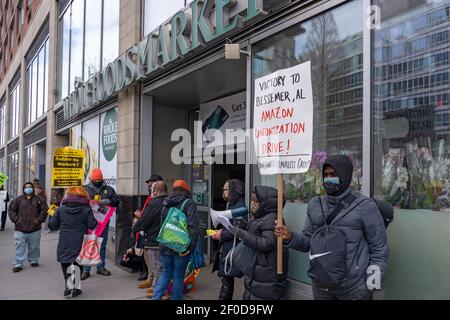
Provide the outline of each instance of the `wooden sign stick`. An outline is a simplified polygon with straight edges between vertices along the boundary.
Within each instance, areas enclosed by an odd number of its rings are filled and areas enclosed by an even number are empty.
[[[278,211],[277,224],[280,228],[283,224],[283,174],[279,174],[278,177]],[[279,275],[283,274],[283,241],[282,237],[277,237],[277,272]]]

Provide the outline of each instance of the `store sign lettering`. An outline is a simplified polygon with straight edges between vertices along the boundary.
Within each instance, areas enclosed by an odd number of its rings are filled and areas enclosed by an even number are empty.
[[[216,39],[235,29],[240,25],[262,14],[262,0],[196,0],[183,10],[176,13],[168,23],[162,25],[150,34],[145,40],[129,49],[125,53],[88,81],[80,86],[63,101],[64,109],[64,116],[66,120],[97,105],[136,81],[140,81],[146,78],[154,71],[180,58],[203,45]],[[230,9],[234,8],[239,3],[243,3],[247,9],[245,15],[229,16]]]

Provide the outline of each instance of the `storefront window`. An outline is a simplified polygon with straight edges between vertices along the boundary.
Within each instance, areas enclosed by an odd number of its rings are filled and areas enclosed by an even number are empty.
[[[2,147],[5,145],[5,141],[6,137],[5,138],[6,133],[6,129],[5,128],[6,124],[6,120],[5,115],[6,117],[5,108],[5,104],[3,104],[0,108],[0,147]]]
[[[284,175],[285,193],[288,203],[285,209],[285,217],[291,229],[302,230],[306,216],[306,204],[313,197],[323,194],[321,166],[328,155],[347,154],[352,160],[355,168],[352,186],[355,191],[361,191],[362,168],[363,86],[362,78],[363,68],[363,14],[362,1],[354,1],[294,26],[256,45],[254,49],[255,54],[253,62],[253,78],[256,79],[282,69],[308,61],[312,62],[312,79],[314,98],[314,121],[313,162],[308,174]],[[290,261],[290,277],[296,280],[311,283],[306,273],[309,263],[307,256],[293,251]],[[260,176],[257,166],[253,166],[253,185],[270,185],[276,187],[276,178],[272,176]]]
[[[168,19],[185,6],[186,6],[188,1],[184,0],[176,0],[166,1],[163,3],[159,0],[144,0],[144,36],[146,36],[155,29],[161,24]]]
[[[7,184],[8,182],[8,191],[10,195],[10,199],[11,198],[17,197],[17,193],[19,188],[18,185],[18,171],[19,157],[19,153],[17,152],[8,156],[8,167],[9,165],[8,176],[9,178]]]
[[[375,196],[384,199],[396,208],[396,220],[389,232],[391,258],[386,283],[385,298],[415,299],[419,298],[440,299],[449,297],[450,285],[446,271],[441,267],[450,261],[448,248],[450,221],[450,131],[449,116],[450,112],[449,61],[450,44],[449,40],[450,24],[449,14],[450,6],[448,1],[422,1],[400,0],[395,2],[374,1],[381,9],[381,29],[372,31],[376,40],[379,33],[388,35],[383,43],[375,41],[373,45],[374,54],[382,48],[388,51],[386,60],[375,59],[373,67],[373,128],[374,136],[373,155],[374,159],[373,176]],[[394,37],[399,26],[413,31],[400,37]],[[405,49],[400,55],[395,50],[402,43]],[[380,88],[388,88],[383,93]]]
[[[28,113],[27,124],[31,124],[34,122],[47,112],[48,106],[48,38],[39,50],[34,58],[30,63],[27,69],[28,85]]]
[[[75,89],[75,80],[79,80],[86,81],[96,73],[105,68],[108,63],[116,59],[119,54],[119,18],[120,0],[71,0],[65,10],[61,13],[60,22],[60,61],[59,76],[60,78],[59,91],[61,99],[66,97]]]
[[[37,177],[36,162],[36,148],[35,146],[31,146],[25,149],[25,174],[24,181],[33,181],[33,179]]]
[[[19,133],[19,117],[20,95],[20,80],[13,89],[12,89],[10,97],[10,103],[11,107],[10,111],[11,117],[11,138],[15,138]]]

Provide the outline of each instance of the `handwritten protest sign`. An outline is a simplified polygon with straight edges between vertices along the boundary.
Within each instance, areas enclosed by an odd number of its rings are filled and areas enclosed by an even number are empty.
[[[97,237],[100,237],[114,213],[116,212],[116,208],[115,208],[108,206],[103,206],[99,204],[99,203],[95,201],[91,201],[90,205],[93,212],[94,216],[98,223],[96,228],[94,231]]]
[[[77,186],[81,186],[83,182],[84,178],[84,159],[85,155],[84,150],[75,149],[68,147],[69,148],[56,149],[54,153],[52,173],[52,186],[61,188],[68,187]]]
[[[254,116],[254,132],[256,156],[261,175],[303,173],[308,171],[311,163],[313,138],[313,97],[311,77],[311,63],[307,62],[291,68],[281,70],[256,80],[255,85]]]

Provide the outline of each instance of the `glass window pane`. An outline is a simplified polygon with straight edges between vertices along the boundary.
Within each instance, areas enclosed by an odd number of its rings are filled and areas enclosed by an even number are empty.
[[[383,95],[375,89],[373,95],[374,143],[372,153],[374,162],[372,170],[374,195],[392,204],[396,210],[396,221],[389,230],[389,236],[391,251],[391,260],[385,282],[384,299],[450,299],[450,282],[441,280],[447,278],[446,269],[441,267],[450,261],[450,255],[446,247],[450,240],[448,231],[450,227],[450,125],[449,121],[450,109],[448,77],[449,61],[444,57],[449,51],[448,35],[450,24],[448,17],[449,1],[427,1],[399,0],[388,2],[379,0],[373,3],[381,8],[381,30],[372,30],[376,38],[378,33],[404,26],[412,30],[411,34],[407,34],[401,39],[412,48],[397,56],[387,56],[385,60],[375,60],[373,68],[378,68],[402,64],[403,68],[394,68],[392,74],[396,82],[386,78],[373,78],[373,88],[393,83],[393,89]],[[400,32],[396,33],[387,33],[385,44],[389,50],[394,50],[399,43]],[[374,42],[373,47],[374,52],[381,49],[381,44]],[[415,248],[411,252],[408,248]],[[416,281],[410,281],[413,277]]]
[[[44,103],[44,89],[45,67],[45,47],[43,47],[39,53],[38,58],[38,84],[37,91],[38,89],[37,112],[37,118],[41,117],[43,113]]]
[[[47,112],[48,108],[48,92],[49,88],[48,84],[49,78],[49,40],[47,39],[45,46],[45,70],[44,89],[44,113]]]
[[[84,0],[74,0],[72,3],[72,9],[71,32],[71,41],[70,52],[71,56],[70,61],[70,73],[69,92],[74,92],[74,82],[77,77],[82,79],[83,75],[83,69],[82,65],[83,61],[83,41],[84,19]]]
[[[165,1],[163,2],[159,0],[145,0],[144,27],[144,36],[146,36],[155,29],[162,23],[168,19],[185,6],[185,0],[177,0]]]
[[[288,226],[294,230],[302,230],[306,219],[307,203],[314,197],[324,193],[322,185],[321,166],[327,155],[345,154],[352,158],[355,170],[352,184],[353,190],[360,191],[362,182],[363,108],[362,94],[363,90],[362,76],[363,68],[363,10],[362,1],[354,1],[330,11],[319,15],[301,24],[296,25],[255,45],[254,49],[255,57],[253,61],[254,80],[282,69],[291,67],[311,60],[314,101],[314,113],[313,160],[310,170],[305,174],[285,175],[284,180],[286,187],[285,195],[288,201],[284,214]],[[311,281],[307,274],[309,263],[307,255],[292,251],[289,277],[299,281],[310,283]],[[261,176],[257,166],[253,164],[253,186],[261,185],[277,187],[277,180],[275,176]]]
[[[69,80],[70,54],[70,23],[71,17],[70,13],[72,8],[68,8],[60,22],[61,36],[62,34],[61,44],[60,48],[62,49],[60,54],[62,58],[61,61],[61,68],[60,73],[61,79],[60,84],[61,98],[67,97],[69,93],[69,86],[68,88]]]
[[[109,63],[114,61],[119,55],[119,20],[120,4],[120,0],[105,0],[104,11],[104,17],[103,40],[103,54],[102,65],[104,69]]]
[[[32,109],[32,116],[31,121],[34,122],[37,118],[38,98],[38,76],[39,78],[38,72],[39,70],[38,59],[36,56],[36,58],[33,62],[33,69],[32,86],[32,90],[33,98],[31,107]]]
[[[100,70],[101,56],[101,21],[100,14],[102,11],[102,0],[90,0],[86,2],[86,22],[85,45],[85,70],[84,72],[86,81],[88,79]],[[116,1],[107,0],[108,4],[106,5],[109,6],[109,2],[114,2]],[[117,39],[118,41],[118,34]]]

